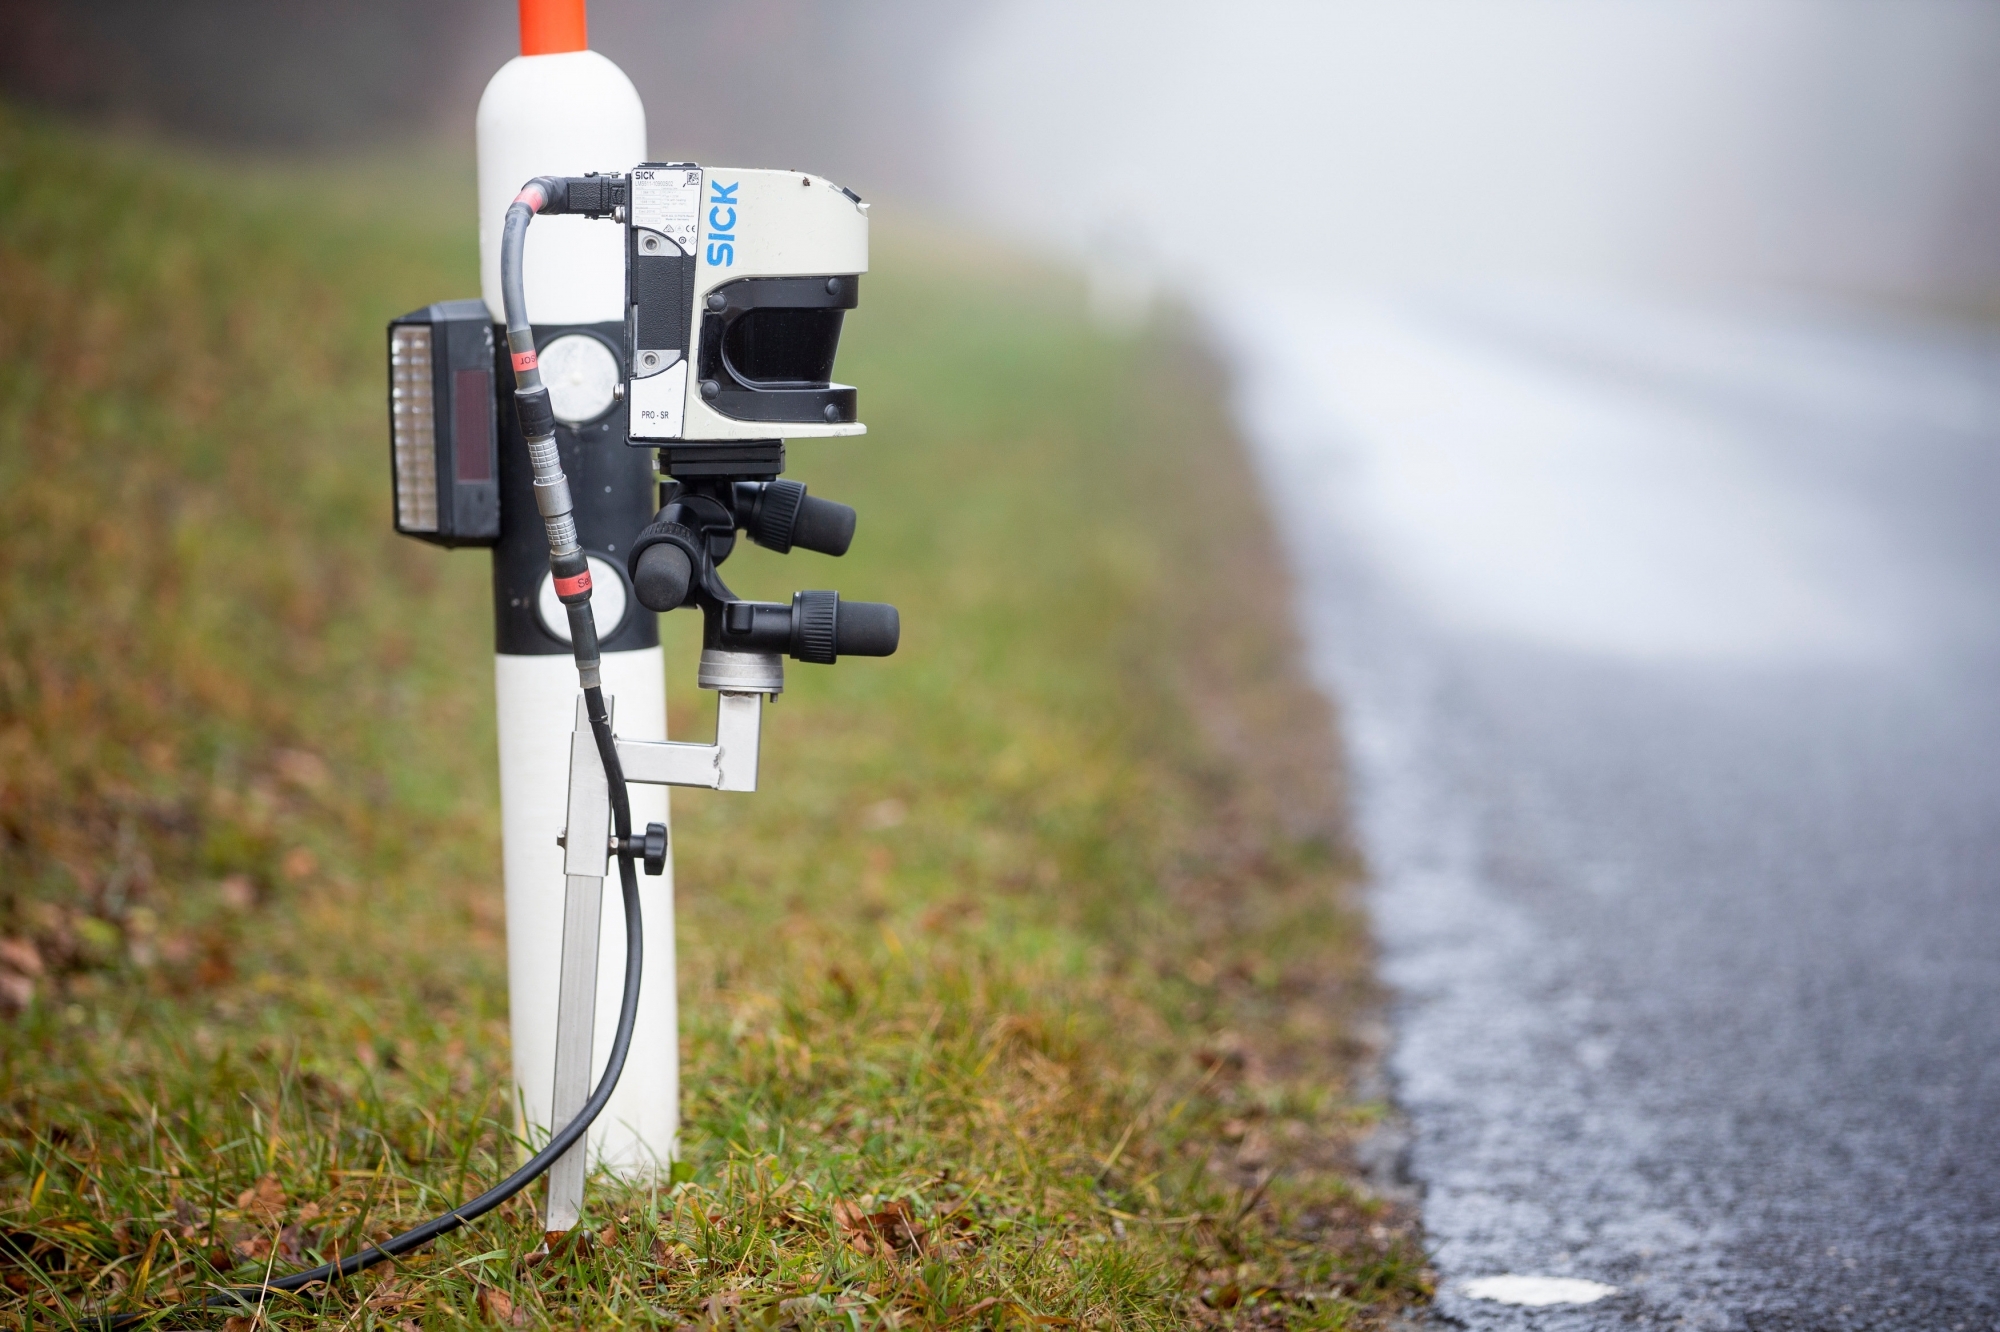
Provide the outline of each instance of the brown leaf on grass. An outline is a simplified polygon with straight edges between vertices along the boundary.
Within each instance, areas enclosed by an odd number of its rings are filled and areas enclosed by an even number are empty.
[[[294,882],[302,881],[312,876],[319,869],[316,855],[307,847],[293,847],[282,858],[280,866],[281,872],[287,880]]]
[[[232,1247],[231,1252],[243,1259],[260,1262],[268,1258],[272,1251],[272,1242],[268,1235],[258,1234],[239,1241]]]
[[[1249,1062],[1249,1051],[1241,1036],[1233,1032],[1219,1032],[1195,1051],[1195,1058],[1202,1068],[1211,1074],[1224,1077],[1242,1074]]]
[[[36,987],[35,978],[44,974],[44,964],[39,950],[32,940],[24,938],[0,938],[0,1007],[18,1010],[27,1008],[33,1001]]]
[[[503,1292],[491,1287],[479,1286],[477,1297],[478,1307],[487,1321],[506,1327],[526,1327],[530,1321],[527,1311],[516,1308],[512,1299]]]
[[[225,877],[217,884],[217,893],[223,904],[236,911],[249,911],[257,905],[259,894],[254,880],[246,874],[236,873]]]
[[[39,950],[32,940],[25,938],[0,938],[0,964],[28,977],[38,977],[44,973],[44,964]]]
[[[673,1276],[687,1267],[687,1259],[692,1256],[692,1251],[683,1245],[670,1243],[664,1239],[655,1239],[649,1250],[651,1270],[646,1273],[646,1281],[653,1286],[672,1280]]]
[[[863,826],[871,830],[888,830],[901,825],[907,816],[908,810],[904,802],[892,797],[871,804],[862,812],[861,821]]]
[[[227,940],[218,936],[209,938],[206,942],[201,959],[195,971],[194,981],[200,988],[212,988],[228,982],[235,974],[233,961]]]
[[[35,991],[35,982],[30,978],[0,971],[0,1004],[11,1010],[25,1009],[33,1002]]]
[[[598,1246],[596,1238],[591,1231],[580,1229],[568,1231],[548,1231],[544,1233],[544,1247],[548,1254],[579,1260],[589,1259],[597,1252]]]
[[[860,1205],[837,1199],[833,1206],[834,1219],[851,1247],[864,1254],[924,1253],[929,1240],[906,1201],[896,1200],[873,1212],[865,1212]]]
[[[245,1214],[266,1222],[274,1221],[283,1211],[286,1199],[281,1186],[275,1174],[266,1174],[257,1180],[255,1184],[241,1193],[236,1200],[236,1207]]]
[[[302,749],[282,749],[275,754],[273,765],[281,781],[310,794],[320,794],[331,782],[332,774],[328,765],[316,754]]]
[[[952,1313],[949,1319],[949,1324],[956,1324],[972,1318],[1001,1303],[998,1297],[989,1296],[969,1306],[964,1307]]]
[[[252,1317],[240,1316],[231,1316],[225,1319],[223,1326],[225,1332],[251,1332],[256,1322]]]
[[[298,1224],[284,1226],[279,1235],[278,1250],[281,1261],[288,1265],[297,1266],[302,1264],[308,1251],[316,1247],[319,1240],[319,1231],[309,1230]]]

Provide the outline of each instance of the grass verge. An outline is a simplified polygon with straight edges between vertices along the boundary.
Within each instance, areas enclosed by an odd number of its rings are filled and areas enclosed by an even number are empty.
[[[394,1269],[258,1311],[239,1326],[1370,1327],[1427,1295],[1411,1218],[1357,1185],[1347,1147],[1380,1113],[1350,1093],[1367,986],[1323,708],[1296,676],[1277,566],[1209,364],[1177,339],[1094,334],[1066,280],[1001,252],[890,225],[843,351],[842,374],[863,386],[870,437],[796,447],[794,475],[862,510],[855,552],[832,569],[750,550],[729,567],[745,596],[827,584],[901,605],[907,636],[896,659],[800,669],[769,721],[760,794],[676,796],[685,1150],[670,1182],[594,1187],[589,1240],[549,1255],[524,1203]],[[0,1003],[0,1321],[69,1326],[88,1311],[157,1305],[353,1246],[438,1209],[511,1161],[485,562],[390,536],[380,406],[382,322],[428,300],[477,290],[465,181],[411,215],[348,184],[221,167],[0,112]],[[667,619],[676,726],[697,727],[691,625]]]

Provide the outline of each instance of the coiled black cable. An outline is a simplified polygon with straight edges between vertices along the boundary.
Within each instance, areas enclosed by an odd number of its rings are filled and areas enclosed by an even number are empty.
[[[605,1070],[581,1110],[520,1168],[478,1196],[418,1226],[344,1258],[252,1286],[217,1291],[199,1303],[100,1317],[96,1325],[106,1330],[124,1329],[199,1311],[258,1307],[273,1293],[289,1293],[350,1276],[370,1266],[413,1252],[491,1212],[534,1182],[581,1139],[612,1097],[630,1051],[643,969],[643,930],[634,855],[629,797],[600,681],[599,651],[586,564],[575,544],[566,484],[557,465],[549,482],[537,466],[539,493],[560,494],[560,513],[543,508],[550,535],[552,569],[559,579],[582,573],[581,588],[564,596],[588,719],[606,776],[615,830],[620,886],[626,921],[626,962],[618,1021]],[[526,225],[548,195],[532,181],[508,213],[502,248],[502,287],[510,336],[517,352],[525,341],[527,357],[516,356],[517,400],[524,399],[523,425],[547,417],[547,396],[536,369],[522,295],[521,264]],[[530,440],[530,445],[546,440],[548,457],[554,458],[553,437]]]

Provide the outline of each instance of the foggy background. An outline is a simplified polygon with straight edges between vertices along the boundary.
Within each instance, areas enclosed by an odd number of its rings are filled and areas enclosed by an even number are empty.
[[[1352,3],[1000,0],[944,5],[890,0],[594,0],[591,41],[629,71],[648,105],[656,153],[820,169],[857,187],[1090,258],[1110,302],[1157,281],[1176,287],[1295,276],[1364,284],[1516,279],[1775,286],[1961,309],[1993,305],[2000,287],[2000,6],[1967,0],[1365,0]],[[309,6],[238,0],[0,0],[0,83],[12,97],[215,144],[262,151],[347,151],[419,136],[468,140],[484,78],[515,49],[514,6],[505,0],[357,0]]]
[[[1160,308],[1188,309],[1233,369],[1236,416],[1267,469],[1333,459],[1347,478],[1326,512],[1379,548],[1403,592],[1457,621],[1597,650],[1738,658],[1799,650],[1872,651],[1917,592],[1883,590],[1886,561],[1849,508],[1806,500],[1825,463],[1797,475],[1655,405],[1601,400],[1608,386],[1523,379],[1520,356],[1610,359],[1852,416],[1983,419],[2000,408],[1985,381],[1924,348],[1858,350],[1850,320],[1930,321],[2000,314],[2000,3],[1977,0],[1189,0],[591,0],[591,42],[629,72],[647,105],[654,156],[820,170],[874,200],[884,222],[916,211],[1054,255],[1086,274],[1092,311],[1109,327],[1134,327]],[[469,168],[479,90],[518,46],[513,0],[354,0],[306,7],[242,0],[0,0],[0,76],[9,95],[101,121],[265,156],[461,148]],[[1915,572],[1903,581],[1929,599],[1942,580]]]
[[[992,7],[957,59],[958,144],[980,171],[970,182],[981,207],[1045,234],[1086,234],[1113,252],[1122,238],[1171,274],[1237,282],[1281,256],[1290,270],[1266,275],[1371,284],[1514,278],[1778,285],[1957,303],[1991,298],[2000,276],[2000,6],[1947,0],[1372,0],[1359,3],[1097,3],[1021,0]]]
[[[486,80],[519,49],[513,0],[335,0],[311,5],[252,0],[0,0],[0,89],[15,99],[215,146],[263,153],[351,153],[423,138],[460,142],[470,168],[474,111]],[[593,0],[589,8],[591,45],[614,58],[632,78],[648,108],[650,140],[657,156],[809,168],[839,179],[922,199],[942,197],[949,152],[935,133],[939,55],[960,40],[978,7],[881,0],[817,3],[782,0]]]

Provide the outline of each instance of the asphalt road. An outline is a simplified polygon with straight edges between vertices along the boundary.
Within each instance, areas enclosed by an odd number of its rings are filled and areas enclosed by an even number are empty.
[[[1222,316],[1248,423],[1299,569],[1301,616],[1317,671],[1341,703],[1387,978],[1396,994],[1391,1072],[1413,1136],[1406,1167],[1422,1194],[1446,1320],[1475,1328],[1989,1329],[2000,1326],[2000,339],[1810,310],[1688,308],[1519,296],[1480,302],[1269,306]],[[1595,1303],[1530,1309],[1472,1297],[1466,1283],[1501,1274],[1582,1278],[1618,1289]]]

